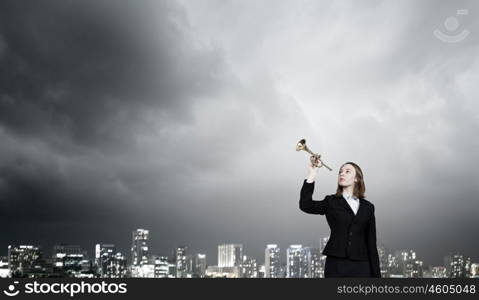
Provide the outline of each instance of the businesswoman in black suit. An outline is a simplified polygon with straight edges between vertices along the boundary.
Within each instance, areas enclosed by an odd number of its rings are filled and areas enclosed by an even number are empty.
[[[301,189],[299,205],[300,209],[307,213],[325,215],[331,230],[330,237],[322,253],[327,256],[325,264],[325,277],[381,277],[378,253],[376,242],[376,230],[374,210],[374,204],[364,199],[365,187],[362,171],[359,166],[352,162],[348,162],[342,165],[339,172],[337,190],[335,194],[325,196],[323,200],[319,201],[313,200],[314,182],[318,169],[321,165],[321,161],[312,155],[309,176],[304,181]]]

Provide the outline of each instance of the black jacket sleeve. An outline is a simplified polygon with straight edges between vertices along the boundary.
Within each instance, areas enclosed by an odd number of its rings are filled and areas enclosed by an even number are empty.
[[[328,206],[327,197],[321,201],[316,201],[312,199],[312,197],[314,190],[314,183],[308,183],[305,178],[303,185],[301,189],[300,194],[299,209],[307,213],[324,215],[326,213]]]
[[[381,277],[379,257],[377,249],[376,236],[376,232],[375,215],[374,213],[375,209],[373,204],[372,207],[372,215],[368,225],[367,232],[367,245],[369,257],[370,267],[371,267],[372,277],[380,278]]]

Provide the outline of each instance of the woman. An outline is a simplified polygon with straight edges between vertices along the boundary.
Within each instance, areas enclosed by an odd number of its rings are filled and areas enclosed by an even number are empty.
[[[307,213],[325,215],[331,230],[330,237],[322,253],[327,256],[325,264],[325,277],[381,277],[378,253],[376,243],[376,231],[374,209],[374,204],[364,199],[365,187],[362,171],[359,166],[352,162],[348,162],[342,165],[339,172],[337,189],[336,194],[328,195],[321,201],[316,201],[312,199],[314,188],[314,181],[322,161],[312,155],[308,178],[304,180],[300,195],[299,205],[301,210]]]

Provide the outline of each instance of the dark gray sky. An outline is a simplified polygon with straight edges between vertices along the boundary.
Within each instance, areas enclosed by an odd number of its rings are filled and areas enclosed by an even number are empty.
[[[59,1],[2,1],[0,5],[0,238],[1,254],[6,255],[8,243],[41,244],[48,248],[59,242],[80,244],[93,254],[94,242],[116,243],[127,255],[133,228],[150,228],[152,253],[169,254],[176,245],[188,244],[190,252],[207,253],[209,264],[216,264],[217,243],[244,243],[245,252],[262,260],[266,243],[277,243],[284,250],[290,244],[318,246],[320,237],[330,234],[325,217],[303,214],[298,208],[299,190],[307,172],[308,155],[294,151],[295,142],[304,137],[313,150],[319,152],[334,171],[320,170],[314,198],[319,200],[335,191],[338,167],[345,161],[357,161],[365,173],[367,197],[376,207],[378,241],[391,249],[414,249],[427,264],[442,264],[442,256],[457,250],[478,262],[479,157],[477,133],[479,128],[479,38],[478,3],[474,1],[258,1]],[[452,36],[469,29],[470,35],[458,43],[445,43],[432,34],[436,28]],[[459,21],[458,28],[448,32],[444,21],[451,16]],[[457,15],[457,9],[468,9],[468,15]]]

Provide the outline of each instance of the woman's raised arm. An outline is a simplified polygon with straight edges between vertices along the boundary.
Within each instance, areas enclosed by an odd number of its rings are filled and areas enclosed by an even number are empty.
[[[310,156],[311,163],[309,167],[309,173],[308,178],[304,180],[302,188],[301,187],[299,206],[301,210],[307,213],[324,215],[326,212],[328,206],[327,199],[320,201],[316,201],[312,199],[312,197],[314,190],[314,183],[316,175],[321,163],[315,156]]]
[[[302,188],[301,188],[299,205],[299,209],[307,213],[324,215],[326,213],[328,206],[328,200],[326,195],[325,200],[317,201],[312,199],[312,195],[314,191],[314,182],[308,184],[307,180],[304,180]]]

